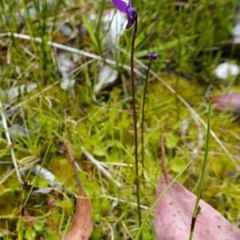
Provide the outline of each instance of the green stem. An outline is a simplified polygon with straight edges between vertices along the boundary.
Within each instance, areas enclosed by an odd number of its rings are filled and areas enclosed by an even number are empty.
[[[141,117],[142,115],[141,128],[141,137],[142,153],[141,151],[142,155],[142,166],[144,169],[144,121],[145,117],[144,114],[144,110],[146,99],[147,86],[148,82],[149,72],[151,68],[152,61],[152,57],[151,59],[150,57],[148,67],[146,74],[144,89],[142,97],[142,110]]]
[[[189,240],[192,240],[193,238],[194,229],[196,220],[197,219],[197,215],[200,213],[201,209],[199,205],[203,188],[205,174],[207,162],[209,146],[210,132],[211,127],[210,123],[211,113],[211,102],[209,103],[208,116],[207,133],[206,137],[206,141],[204,159],[199,183],[197,196],[196,200],[193,214],[192,219],[190,231]]]

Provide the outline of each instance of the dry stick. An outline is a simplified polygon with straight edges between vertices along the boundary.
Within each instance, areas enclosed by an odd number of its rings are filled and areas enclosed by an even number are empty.
[[[13,164],[17,175],[18,181],[22,186],[23,182],[20,172],[18,168],[18,166],[14,151],[13,142],[12,143],[11,139],[8,129],[7,123],[3,110],[2,102],[0,100],[0,112],[2,120],[3,127],[5,131],[5,135],[8,143],[8,147],[10,148],[10,151],[12,159]]]
[[[132,34],[131,56],[131,77],[132,97],[132,106],[133,110],[134,130],[134,143],[135,147],[134,150],[135,158],[135,162],[136,180],[135,178],[136,188],[137,201],[138,209],[139,227],[141,226],[141,217],[140,198],[140,191],[139,180],[138,161],[138,143],[137,124],[136,106],[135,91],[134,72],[134,48],[137,31],[138,16],[136,14],[136,18],[133,31]]]

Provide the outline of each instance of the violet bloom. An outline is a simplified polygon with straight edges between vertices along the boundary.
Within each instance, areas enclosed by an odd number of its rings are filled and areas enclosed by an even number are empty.
[[[149,52],[147,55],[147,56],[150,60],[154,60],[158,59],[158,54],[156,53]]]
[[[137,10],[131,6],[131,0],[112,0],[113,4],[115,5],[118,10],[126,14],[128,18],[128,22],[126,28],[127,29],[131,28],[137,19]]]

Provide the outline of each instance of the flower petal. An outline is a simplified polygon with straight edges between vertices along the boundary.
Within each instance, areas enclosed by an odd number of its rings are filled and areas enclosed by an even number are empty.
[[[134,8],[130,6],[129,5],[126,9],[126,13],[128,18],[128,23],[126,27],[126,29],[127,29],[131,28],[137,19],[137,10]]]
[[[127,14],[127,11],[126,10],[129,5],[130,7],[131,0],[112,0],[113,4],[115,5],[118,10],[126,14]]]

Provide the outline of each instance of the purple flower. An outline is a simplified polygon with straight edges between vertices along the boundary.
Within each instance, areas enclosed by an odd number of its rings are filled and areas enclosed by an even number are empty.
[[[128,18],[128,22],[126,28],[127,29],[131,28],[137,19],[137,10],[131,6],[131,0],[112,0],[113,4],[115,5],[118,10],[126,14]]]
[[[154,60],[158,59],[158,54],[156,53],[149,52],[147,55],[147,56],[150,60]]]
[[[118,10],[126,14],[127,14],[126,9],[129,5],[130,7],[131,1],[129,0],[112,0],[113,4],[115,5]]]

